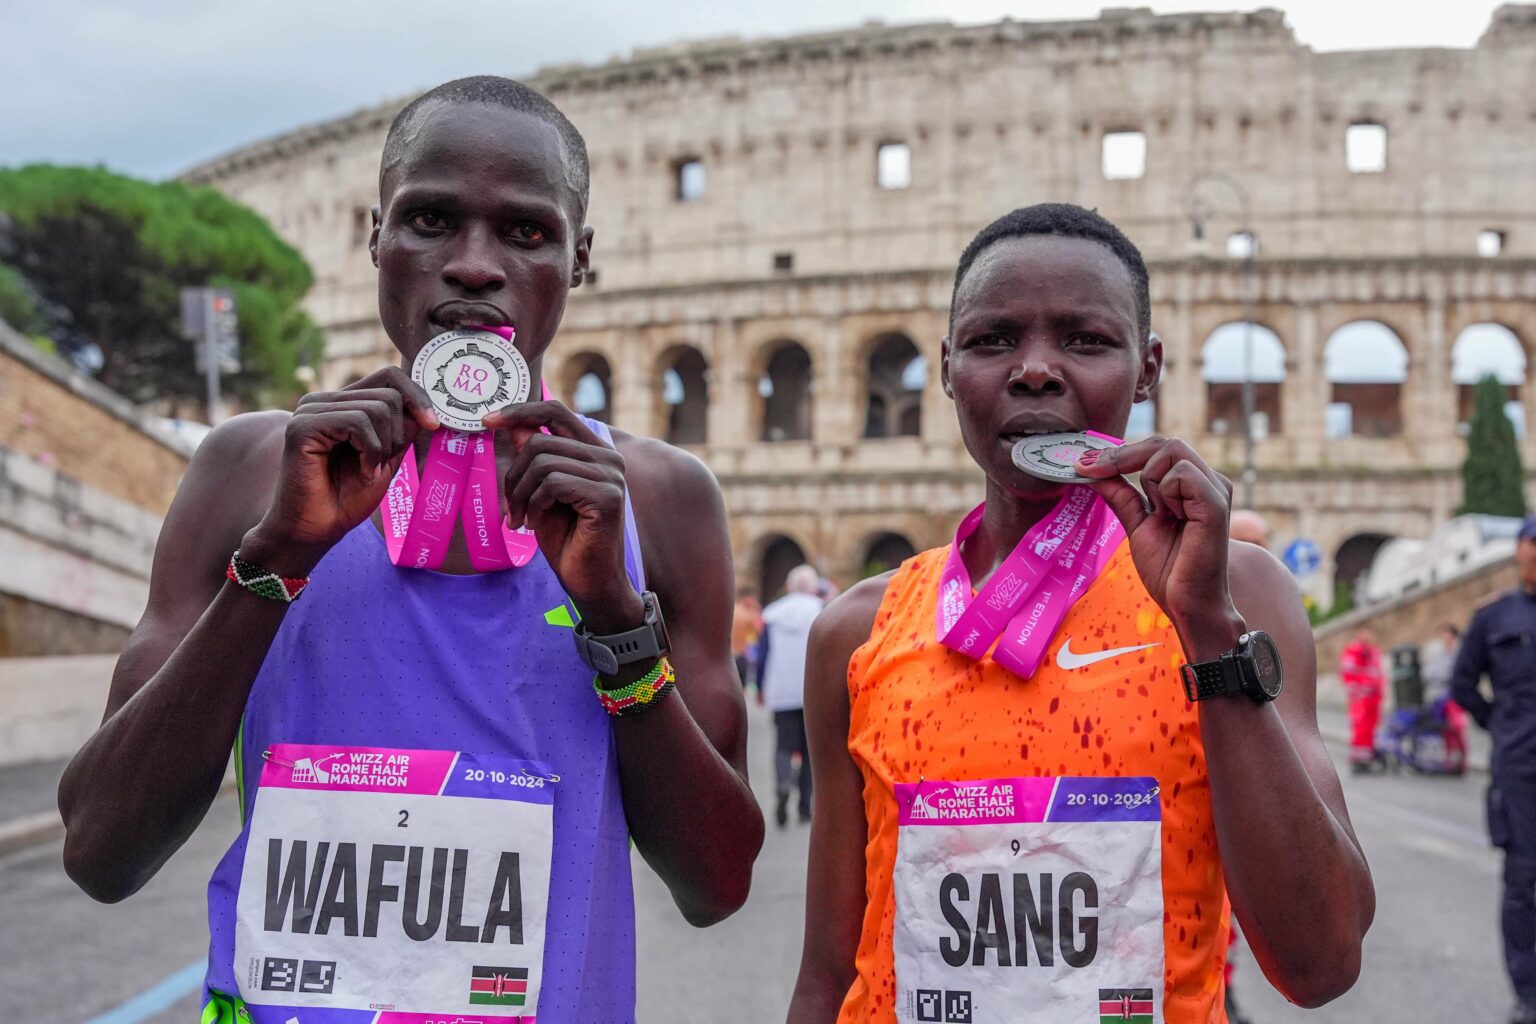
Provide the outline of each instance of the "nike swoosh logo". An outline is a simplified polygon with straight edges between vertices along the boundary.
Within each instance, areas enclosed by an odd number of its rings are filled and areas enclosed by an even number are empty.
[[[1070,671],[1123,655],[1161,645],[1154,643],[1123,647],[1088,653],[1075,653],[1070,648],[1072,637],[1068,637],[1057,652],[1056,662],[1059,668]]]

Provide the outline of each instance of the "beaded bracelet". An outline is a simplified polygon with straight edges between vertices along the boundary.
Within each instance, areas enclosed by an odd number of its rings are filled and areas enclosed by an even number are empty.
[[[309,583],[309,578],[286,578],[241,559],[238,550],[232,554],[225,576],[244,589],[269,600],[291,603],[300,596]]]
[[[675,689],[675,672],[668,659],[663,655],[652,669],[639,679],[625,686],[613,689],[605,689],[594,678],[594,689],[602,706],[610,715],[614,717],[641,712],[658,703]]]

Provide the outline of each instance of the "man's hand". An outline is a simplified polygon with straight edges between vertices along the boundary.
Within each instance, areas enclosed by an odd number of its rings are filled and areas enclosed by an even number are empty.
[[[1238,619],[1228,587],[1229,517],[1233,487],[1226,477],[1210,468],[1186,442],[1176,439],[1153,437],[1121,447],[1089,452],[1078,462],[1078,471],[1111,507],[1127,531],[1134,563],[1146,589],[1178,629],[1191,657],[1199,657],[1208,640],[1222,651],[1231,648],[1223,636]],[[1124,476],[1139,472],[1145,497]]]
[[[378,504],[419,431],[438,429],[439,423],[426,392],[398,367],[387,367],[340,391],[304,395],[286,427],[281,471],[271,506],[242,546],[242,553],[260,565],[294,575],[304,575],[335,542],[369,516]]]
[[[644,605],[625,573],[625,468],[623,458],[568,408],[555,400],[516,405],[485,416],[488,428],[509,431],[518,450],[504,478],[508,520],[513,527],[527,527],[535,533],[540,549],[589,628],[598,635],[636,628],[643,621]]]

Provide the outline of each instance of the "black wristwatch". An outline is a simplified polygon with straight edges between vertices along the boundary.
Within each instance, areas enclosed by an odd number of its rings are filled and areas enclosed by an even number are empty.
[[[614,675],[621,666],[644,661],[654,661],[669,652],[669,640],[656,595],[649,590],[642,594],[645,613],[642,625],[626,632],[602,636],[592,634],[583,622],[578,622],[573,630],[578,654],[585,663],[602,675]]]
[[[1217,659],[1196,664],[1186,664],[1181,667],[1181,674],[1188,699],[1193,702],[1211,698],[1244,695],[1260,704],[1275,700],[1281,692],[1283,672],[1279,650],[1266,632],[1256,630],[1240,636],[1235,650],[1223,654]]]

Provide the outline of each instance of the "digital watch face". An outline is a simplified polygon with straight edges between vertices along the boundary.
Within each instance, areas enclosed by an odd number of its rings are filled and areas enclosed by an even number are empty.
[[[1281,662],[1278,650],[1268,635],[1260,630],[1249,634],[1251,658],[1257,684],[1262,692],[1270,699],[1277,697],[1281,691],[1283,674]]]

